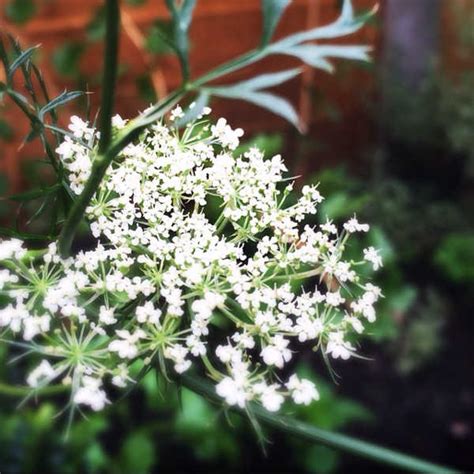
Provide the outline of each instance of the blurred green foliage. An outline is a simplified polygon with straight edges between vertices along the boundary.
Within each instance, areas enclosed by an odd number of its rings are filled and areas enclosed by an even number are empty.
[[[57,72],[61,75],[67,77],[77,78],[80,73],[80,60],[85,49],[84,45],[78,42],[67,42],[55,49],[52,58],[53,64]]]
[[[155,54],[166,54],[174,51],[173,40],[173,24],[169,21],[160,19],[155,21],[149,30],[146,40],[146,47],[149,52]]]
[[[469,233],[453,233],[446,236],[441,242],[435,253],[435,261],[439,268],[443,271],[444,275],[455,283],[466,285],[474,285],[474,232]]]
[[[10,124],[6,121],[2,119],[0,119],[0,140],[6,141],[6,142],[10,141],[13,137],[13,130]]]
[[[155,89],[151,80],[148,74],[143,75],[139,76],[135,79],[135,84],[140,98],[146,103],[155,103],[158,99]]]
[[[32,18],[36,14],[36,9],[35,0],[7,0],[6,4],[4,8],[5,14],[7,18],[11,21],[15,23],[21,24],[26,22]]]
[[[0,410],[0,469],[4,472],[34,473],[39,472],[57,473],[70,472],[126,474],[166,471],[176,466],[200,466],[204,469],[225,465],[241,471],[245,467],[241,451],[245,446],[256,445],[256,435],[251,428],[249,422],[233,414],[227,414],[194,393],[184,389],[178,391],[163,380],[157,380],[154,372],[149,372],[131,395],[112,405],[103,412],[88,414],[87,418],[75,420],[66,434],[63,417],[56,416],[63,400],[43,402],[38,405],[29,402],[19,410],[14,410],[14,403],[1,401]],[[335,394],[331,384],[313,376],[309,366],[300,365],[300,373],[312,378],[318,385],[321,401],[308,407],[298,407],[295,414],[301,419],[329,429],[341,429],[351,422],[372,420],[371,413],[359,404]],[[301,472],[327,473],[338,465],[338,454],[326,448],[312,446],[289,437],[285,444],[288,465],[298,466]],[[274,439],[275,433],[266,432],[268,439]],[[185,454],[186,458],[176,461],[176,457]]]
[[[104,39],[106,30],[106,26],[105,7],[98,7],[95,11],[88,24],[86,28],[86,32],[87,38],[91,41],[99,41]]]

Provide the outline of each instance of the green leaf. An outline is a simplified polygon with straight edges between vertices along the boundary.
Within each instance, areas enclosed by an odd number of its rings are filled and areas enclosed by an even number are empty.
[[[145,3],[146,0],[126,0],[126,3],[132,6],[139,6]]]
[[[53,99],[47,104],[41,108],[38,115],[41,121],[43,120],[46,113],[50,112],[58,107],[79,97],[85,94],[81,91],[73,91],[69,92],[65,91],[60,94],[60,95]]]
[[[166,0],[166,3],[172,15],[173,24],[174,42],[183,73],[183,81],[186,82],[189,77],[189,60],[188,56],[189,52],[189,46],[188,31],[191,23],[193,11],[196,4],[196,0],[183,0],[180,7],[177,6],[175,0]]]
[[[78,419],[71,427],[70,435],[68,439],[68,444],[82,452],[83,452],[93,439],[97,439],[99,435],[106,431],[108,429],[109,419],[100,414],[90,414],[86,419]]]
[[[312,67],[321,69],[331,73],[334,71],[333,65],[318,53],[318,45],[298,45],[282,48],[271,48],[272,53],[282,54],[295,57],[299,59]]]
[[[301,73],[301,68],[295,68],[293,69],[272,73],[263,74],[241,82],[229,86],[215,87],[212,88],[213,91],[221,91],[225,93],[231,92],[238,94],[242,91],[254,91],[279,85],[292,79]]]
[[[7,89],[6,92],[12,99],[16,100],[21,103],[27,106],[29,106],[29,103],[26,97],[19,93],[11,89]]]
[[[246,90],[240,90],[234,89],[228,90],[215,88],[217,89],[211,89],[213,95],[246,101],[268,110],[280,116],[298,128],[299,124],[298,114],[291,104],[285,99],[279,96],[266,92],[258,92]]]
[[[368,61],[370,60],[370,56],[367,54],[371,51],[371,47],[364,45],[302,45],[305,46],[315,46],[314,53],[318,56],[323,57],[342,58],[355,60]]]
[[[11,64],[8,71],[8,80],[10,81],[12,78],[15,71],[20,67],[29,61],[31,57],[39,46],[40,45],[36,45],[36,46],[31,47],[23,51]]]
[[[261,42],[262,47],[266,46],[270,41],[281,17],[285,9],[290,2],[290,0],[262,0],[263,28]]]
[[[352,21],[354,17],[354,11],[353,6],[351,0],[343,0],[342,10],[341,13],[341,17],[338,19],[342,22],[348,21]]]
[[[34,0],[12,0],[5,6],[5,13],[8,19],[13,22],[18,24],[24,23],[32,18],[36,12],[36,8]]]
[[[321,205],[319,212],[323,219],[338,219],[343,218],[352,213],[359,211],[364,203],[364,199],[361,202],[360,198],[356,198],[345,192],[335,191],[328,195],[328,197]]]
[[[156,20],[150,29],[150,30],[146,39],[146,46],[147,50],[154,54],[166,54],[172,52],[176,52],[176,47],[173,36],[173,22],[166,20]]]
[[[367,458],[379,463],[393,466],[399,469],[421,472],[428,472],[432,474],[446,474],[455,473],[455,470],[428,462],[409,455],[370,443],[359,439],[318,428],[290,417],[269,412],[259,405],[250,402],[244,409],[235,406],[229,408],[247,417],[249,413],[260,421],[274,428],[306,440],[310,442],[342,450],[363,457]],[[222,400],[217,394],[214,385],[201,377],[188,374],[182,374],[179,379],[184,386],[218,404],[222,405]]]
[[[181,6],[178,10],[178,16],[180,20],[181,24],[179,27],[182,31],[187,32],[191,23],[193,11],[196,4],[196,0],[185,0],[181,2]]]
[[[31,107],[27,99],[21,94],[9,88],[6,92],[10,97],[18,106],[22,111],[29,119],[33,123],[38,123],[39,121],[36,115],[31,111]]]
[[[79,66],[80,60],[85,48],[83,44],[76,42],[66,42],[55,50],[52,58],[54,67],[59,74],[66,77],[77,77],[79,74]]]
[[[53,193],[60,189],[61,185],[59,183],[52,186],[47,187],[39,189],[36,189],[21,193],[12,195],[7,198],[10,200],[17,201],[21,202],[24,201],[28,201],[40,198]]]
[[[351,0],[344,0],[342,11],[340,17],[334,22],[324,26],[311,29],[306,31],[300,32],[290,35],[275,43],[273,45],[284,46],[290,46],[300,44],[307,41],[335,38],[351,34],[359,30],[374,13],[375,9],[365,14],[355,17],[353,14],[353,9]]]
[[[0,236],[4,236],[18,238],[27,241],[48,241],[53,240],[53,236],[38,234],[34,234],[18,231],[11,229],[0,227]]]
[[[332,73],[334,69],[331,63],[324,58],[335,57],[356,60],[367,61],[371,60],[368,54],[370,48],[366,46],[358,46],[326,45],[304,44],[302,45],[269,47],[272,53],[288,55],[293,56],[298,58],[310,66],[325,70]]]

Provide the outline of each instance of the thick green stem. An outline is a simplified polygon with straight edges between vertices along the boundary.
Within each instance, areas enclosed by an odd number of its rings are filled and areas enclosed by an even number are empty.
[[[79,225],[90,201],[94,195],[108,167],[115,155],[116,147],[110,147],[112,128],[112,116],[114,104],[115,88],[117,73],[120,13],[118,0],[106,0],[106,41],[104,53],[104,71],[102,83],[102,97],[100,119],[100,137],[97,156],[94,162],[91,174],[80,197],[76,200],[68,216],[59,238],[59,252],[64,257],[68,257],[75,232]]]
[[[458,472],[450,468],[431,463],[403,453],[344,435],[324,430],[286,416],[279,415],[269,412],[257,404],[249,403],[246,408],[232,407],[231,409],[247,417],[247,410],[262,422],[274,428],[304,439],[367,458],[379,463],[393,466],[399,469],[417,472],[423,472],[433,474],[445,474]],[[187,374],[183,374],[179,379],[185,387],[217,404],[222,404],[222,399],[217,395],[214,385],[199,377]]]
[[[0,382],[0,396],[13,397],[13,398],[24,397],[30,395],[33,391],[39,395],[53,395],[63,393],[70,388],[66,385],[52,385],[41,388],[36,390],[31,387],[27,386],[22,386],[10,385]]]
[[[118,51],[119,35],[120,13],[118,0],[106,0],[106,32],[104,56],[104,70],[102,82],[102,87],[101,108],[99,120],[100,137],[98,149],[100,154],[104,154],[111,141],[112,129],[112,125],[111,121],[113,112],[118,64]]]
[[[58,248],[60,255],[66,258],[69,254],[74,235],[82,219],[88,205],[95,193],[111,161],[110,154],[106,153],[105,155],[98,156],[95,160],[90,176],[81,194],[74,204],[62,229],[59,237]]]
[[[98,155],[94,160],[91,174],[82,192],[75,202],[62,229],[61,233],[59,237],[58,246],[59,253],[64,257],[68,256],[75,233],[93,196],[96,192],[103,178],[108,167],[115,156],[128,144],[136,137],[139,130],[135,130],[129,131],[127,127],[113,144],[107,150],[103,155]]]

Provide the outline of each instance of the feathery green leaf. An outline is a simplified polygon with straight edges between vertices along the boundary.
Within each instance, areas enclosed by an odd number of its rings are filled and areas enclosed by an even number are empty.
[[[25,50],[13,61],[9,67],[7,76],[9,81],[11,81],[15,71],[24,64],[28,62],[32,56],[39,46],[40,45],[36,45]]]
[[[285,9],[291,1],[289,0],[262,0],[263,28],[261,42],[261,47],[265,47],[270,41],[282,15]]]
[[[59,95],[53,99],[47,104],[41,108],[38,115],[41,121],[43,120],[46,113],[50,112],[58,107],[79,97],[85,94],[81,91],[72,91],[70,92],[64,91]]]

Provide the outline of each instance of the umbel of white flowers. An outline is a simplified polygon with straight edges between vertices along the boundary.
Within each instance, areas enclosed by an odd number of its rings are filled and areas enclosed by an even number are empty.
[[[287,205],[292,186],[283,176],[286,169],[279,155],[266,160],[260,150],[253,148],[238,157],[233,154],[244,131],[232,129],[222,117],[213,125],[203,117],[210,109],[181,131],[173,124],[184,115],[180,106],[171,112],[170,125],[158,121],[121,152],[109,168],[86,213],[96,243],[95,248],[62,260],[54,243],[42,253],[27,251],[19,239],[0,242],[0,290],[7,302],[0,311],[3,338],[24,346],[37,365],[26,378],[33,391],[59,381],[71,388],[71,401],[100,411],[108,402],[104,382],[123,388],[133,382],[129,366],[138,359],[166,370],[168,363],[180,374],[194,366],[213,380],[218,394],[230,405],[243,406],[254,399],[270,411],[277,411],[288,397],[298,404],[308,404],[319,397],[315,384],[290,373],[287,366],[303,343],[319,349],[328,357],[347,359],[355,352],[354,340],[375,317],[374,304],[380,296],[380,289],[362,279],[357,270],[366,262],[379,269],[382,262],[376,250],[370,246],[357,261],[344,258],[348,240],[355,232],[367,232],[369,227],[352,218],[339,231],[331,221],[319,226],[308,226],[306,217],[315,213],[322,198],[315,186],[304,186],[299,200]],[[73,192],[79,195],[91,172],[99,132],[77,117],[71,117],[70,134],[57,149]],[[113,119],[114,133],[127,125],[118,115]]]

